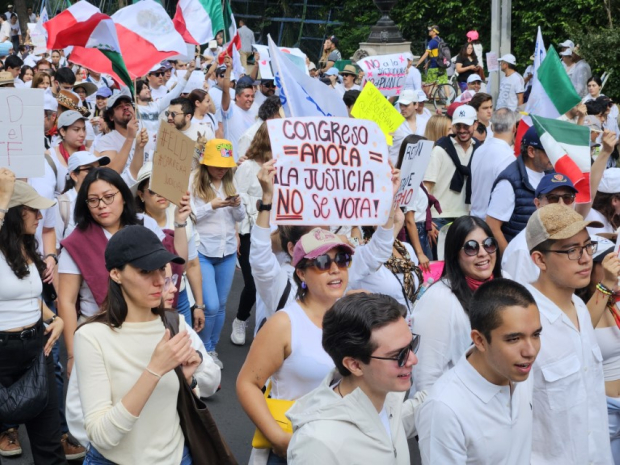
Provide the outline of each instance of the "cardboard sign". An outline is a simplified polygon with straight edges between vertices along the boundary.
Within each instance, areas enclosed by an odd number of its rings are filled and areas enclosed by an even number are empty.
[[[486,54],[487,68],[489,73],[495,71],[499,71],[499,66],[498,57],[496,52],[487,52]]]
[[[44,89],[33,89],[3,88],[0,92],[0,167],[5,167],[14,172],[17,178],[41,177],[45,174],[44,159],[45,148],[42,135],[44,131]]]
[[[391,134],[406,120],[385,97],[381,93],[372,82],[367,82],[357,99],[350,114],[356,118],[374,121],[384,133],[387,141],[387,144],[391,146],[393,142]]]
[[[305,117],[297,118],[276,119],[267,121],[273,155],[276,160],[275,189],[271,216],[273,224],[293,225],[383,225],[387,220],[392,202],[391,170],[388,164],[388,151],[383,134],[375,122],[347,118],[329,118]]]
[[[369,56],[358,61],[357,64],[364,72],[364,82],[372,82],[379,91],[385,96],[394,96],[399,95],[404,84],[407,71],[407,53],[401,53],[395,54],[375,56]]]
[[[426,140],[422,140],[415,144],[407,144],[404,155],[401,167],[401,185],[395,197],[394,201],[397,206],[402,206],[409,205],[414,199],[427,168],[434,142]]]
[[[153,170],[149,188],[178,206],[181,199],[188,189],[190,173],[192,166],[192,160],[196,143],[169,124],[162,123],[159,128],[153,162]]]

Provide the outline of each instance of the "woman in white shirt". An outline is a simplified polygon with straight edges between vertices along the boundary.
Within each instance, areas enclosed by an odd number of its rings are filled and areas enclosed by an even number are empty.
[[[196,228],[200,240],[198,251],[203,283],[203,297],[205,301],[205,326],[200,335],[209,354],[220,368],[224,367],[217,355],[216,348],[225,319],[226,304],[234,276],[237,249],[236,224],[244,219],[245,211],[235,184],[232,169],[236,167],[233,155],[232,142],[222,139],[212,139],[207,142],[201,163],[196,169],[190,182],[192,199],[196,218]]]
[[[610,168],[605,170],[592,204],[592,206],[586,218],[586,221],[598,221],[603,224],[603,228],[599,228],[587,227],[588,231],[591,235],[603,233],[615,233],[620,224],[617,217],[620,213],[620,168]]]
[[[471,330],[468,314],[468,305],[474,291],[483,283],[501,275],[501,258],[499,254],[498,244],[487,224],[479,218],[471,216],[462,216],[454,221],[447,233],[445,249],[445,263],[441,278],[426,291],[413,310],[413,326],[421,338],[419,364],[414,367],[413,376],[414,392],[430,388],[442,374],[452,368],[471,344],[470,334]]]
[[[202,126],[204,126],[218,138],[222,138],[222,131],[218,131],[219,127],[215,115],[215,106],[208,92],[203,89],[194,89],[189,94],[187,98],[194,104],[195,109],[192,121]]]
[[[241,345],[245,343],[246,322],[250,316],[250,311],[256,300],[256,289],[249,260],[251,237],[251,231],[257,219],[259,203],[262,198],[262,189],[257,175],[264,163],[272,159],[270,139],[266,123],[262,123],[245,155],[247,159],[238,167],[235,173],[235,180],[246,214],[244,219],[239,226],[240,245],[239,250],[239,260],[244,280],[244,288],[241,294],[236,317],[232,325],[231,339],[234,344]]]
[[[60,142],[57,146],[49,148],[50,156],[56,167],[57,175],[56,193],[57,195],[65,191],[65,184],[67,179],[68,171],[67,167],[69,159],[73,154],[79,151],[85,151],[86,127],[86,118],[76,111],[70,110],[63,112],[57,119],[58,133],[60,137]]]
[[[322,380],[334,367],[333,362],[322,346],[322,317],[345,292],[348,282],[348,269],[351,264],[354,249],[333,233],[320,228],[315,228],[303,236],[294,247],[292,265],[295,269],[293,278],[297,284],[296,300],[270,318],[255,338],[237,380],[237,395],[244,410],[272,445],[273,450],[265,449],[254,452],[255,460],[269,464],[284,463],[291,434],[282,430],[269,412],[262,389],[271,377],[271,397],[277,399],[296,400],[320,385]]]
[[[65,322],[64,335],[68,358],[66,371],[70,375],[73,365],[73,336],[78,323],[97,313],[107,293],[106,279],[107,273],[104,266],[103,257],[108,240],[124,226],[141,224],[156,232],[161,241],[165,236],[151,217],[138,217],[132,193],[125,182],[117,172],[107,167],[93,169],[85,178],[76,198],[74,216],[76,227],[61,243],[63,248],[59,258],[58,271],[59,275],[58,312]]]
[[[124,228],[110,240],[105,251],[105,267],[109,274],[107,295],[100,312],[80,327],[75,334],[76,373],[86,432],[91,445],[83,464],[115,463],[119,464],[154,463],[174,465],[190,465],[192,461],[181,427],[176,400],[182,382],[187,382],[193,389],[198,384],[193,374],[202,362],[202,356],[193,346],[183,318],[179,322],[179,332],[173,338],[166,327],[162,297],[166,264],[171,262],[183,264],[183,259],[167,251],[154,233],[139,225],[132,225]],[[173,370],[180,366],[185,379],[181,381]]]

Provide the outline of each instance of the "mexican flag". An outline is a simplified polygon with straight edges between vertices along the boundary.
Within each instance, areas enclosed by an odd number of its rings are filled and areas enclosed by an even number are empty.
[[[576,125],[568,122],[531,115],[531,119],[541,140],[546,153],[557,172],[563,174],[571,180],[578,191],[576,198],[577,203],[587,203],[591,201],[590,190],[590,173],[591,159],[589,142],[590,138],[590,131],[588,127]]]
[[[47,49],[65,48],[69,46],[74,47],[71,57],[72,61],[100,72],[107,72],[114,77],[117,82],[122,82],[133,91],[133,83],[122,56],[116,29],[113,20],[85,0],[82,0],[64,11],[53,19],[45,22],[43,26],[48,32]],[[93,58],[98,57],[98,61],[105,60],[99,67],[94,60],[79,60],[80,55]],[[77,51],[78,59],[74,58]]]
[[[183,38],[185,42],[197,45],[204,44],[215,38],[217,32],[225,29],[225,23],[223,17],[222,5],[220,0],[179,0],[177,6],[173,22],[176,29]]]
[[[224,0],[223,15],[224,28],[223,26],[224,34],[224,44],[234,39],[237,32],[236,22],[234,17],[230,3],[230,0]]]
[[[531,93],[525,109],[528,114],[540,116],[547,118],[558,118],[580,103],[581,99],[575,90],[567,74],[555,49],[551,46],[541,64],[536,71]],[[515,153],[519,155],[521,138],[532,124],[532,120],[528,117],[524,117],[519,124],[515,145]]]

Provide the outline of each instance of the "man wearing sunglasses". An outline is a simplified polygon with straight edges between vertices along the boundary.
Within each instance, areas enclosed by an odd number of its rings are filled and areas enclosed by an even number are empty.
[[[410,461],[407,438],[415,436],[414,413],[426,395],[424,391],[403,403],[404,393],[410,388],[412,367],[417,363],[416,353],[420,336],[412,334],[403,317],[406,309],[391,297],[379,294],[356,293],[341,299],[324,315],[322,345],[337,367],[324,380],[320,386],[296,402],[287,414],[293,425],[294,433],[288,447],[288,465],[323,464],[384,464],[409,465]]]
[[[431,392],[416,414],[416,422],[423,465],[474,463],[478,465],[515,464],[529,465],[532,440],[532,382],[526,382],[541,345],[540,336],[542,330],[538,308],[530,292],[524,286],[506,279],[498,278],[480,286],[474,294],[469,313],[473,346],[450,371],[446,372],[436,381]]]
[[[589,310],[583,301],[574,295],[574,290],[589,286],[597,243],[592,241],[586,228],[590,226],[599,227],[600,223],[587,221],[573,209],[561,204],[551,204],[536,210],[528,222],[526,230],[526,240],[534,262],[540,269],[539,279],[527,287],[533,295],[540,312],[542,326],[541,349],[532,370],[534,392],[532,405],[533,419],[532,464],[568,464],[580,465],[588,463],[612,464],[606,398],[601,353],[594,330],[604,312],[608,295],[604,293],[606,287],[597,288],[602,305]]]
[[[162,98],[168,93],[168,89],[165,85],[164,76],[166,70],[161,64],[157,64],[148,72],[147,78],[149,85],[151,89],[151,97],[154,102]]]
[[[260,79],[259,91],[255,92],[253,106],[253,110],[257,112],[260,107],[265,100],[270,97],[274,95],[276,87],[273,79]]]

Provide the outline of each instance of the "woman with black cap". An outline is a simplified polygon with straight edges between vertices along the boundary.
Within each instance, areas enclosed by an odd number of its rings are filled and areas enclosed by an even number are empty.
[[[168,251],[153,232],[142,226],[134,225],[125,227],[111,238],[105,250],[105,266],[109,273],[108,292],[100,312],[77,329],[74,340],[76,372],[86,431],[91,445],[84,464],[120,464],[152,463],[176,465],[190,465],[192,461],[184,439],[177,410],[177,400],[180,384],[173,370],[180,365],[187,382],[194,388],[196,384],[194,373],[203,360],[200,354],[194,349],[183,318],[179,318],[179,333],[173,337],[165,326],[162,299],[165,281],[165,269],[168,262],[183,264],[184,260]]]
[[[34,463],[47,465],[67,464],[61,443],[61,434],[58,411],[58,398],[54,376],[53,358],[50,354],[54,344],[62,333],[64,323],[41,301],[42,287],[41,273],[47,268],[39,254],[35,234],[41,215],[40,210],[52,207],[55,202],[40,196],[28,183],[15,180],[14,174],[6,168],[0,168],[0,282],[0,397],[1,401],[0,420],[9,423],[25,423],[30,441]],[[28,387],[34,387],[34,379],[29,378],[35,370],[47,378],[47,393],[33,403],[26,413],[24,403],[16,409],[9,409],[7,400],[8,388],[21,382],[26,383]],[[16,436],[17,432],[9,430],[6,434]],[[39,378],[35,371],[34,378]]]

